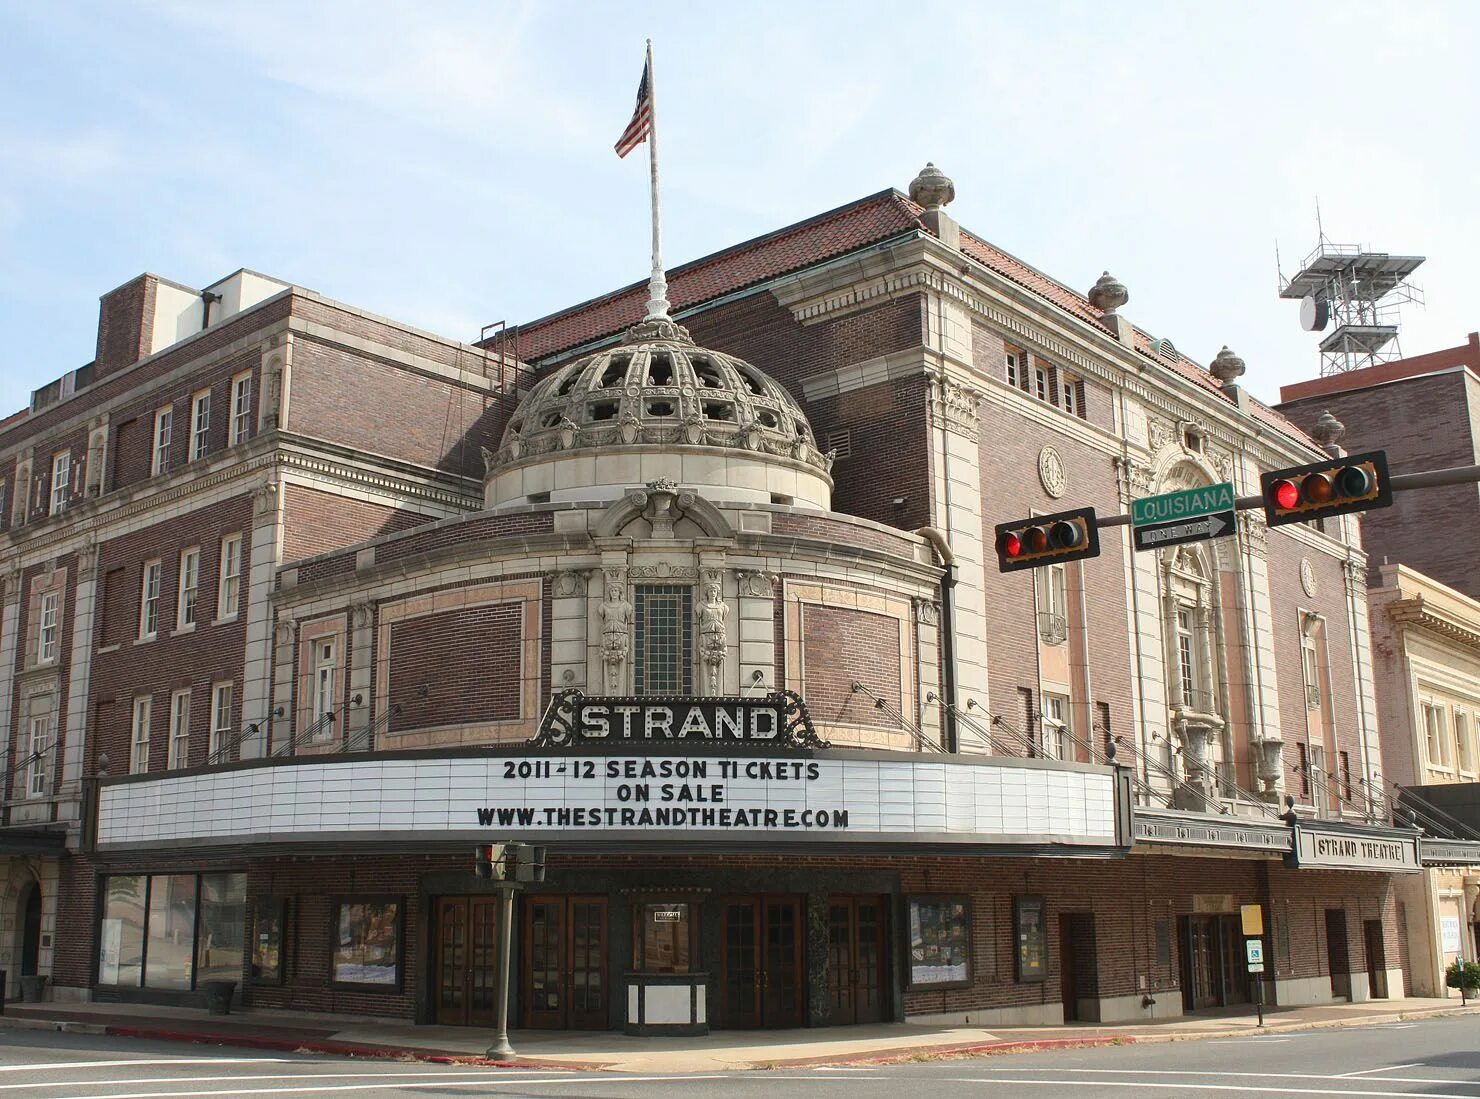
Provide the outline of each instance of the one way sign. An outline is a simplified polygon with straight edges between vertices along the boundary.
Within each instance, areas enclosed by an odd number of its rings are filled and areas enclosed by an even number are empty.
[[[1154,550],[1183,543],[1225,537],[1236,533],[1237,523],[1232,484],[1224,483],[1203,488],[1183,491],[1134,501],[1132,509],[1133,548],[1139,551]]]

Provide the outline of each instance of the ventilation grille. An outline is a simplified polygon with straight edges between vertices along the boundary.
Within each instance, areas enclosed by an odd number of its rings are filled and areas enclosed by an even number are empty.
[[[851,457],[851,430],[845,430],[829,432],[826,437],[826,450],[834,452],[834,460],[841,460]]]

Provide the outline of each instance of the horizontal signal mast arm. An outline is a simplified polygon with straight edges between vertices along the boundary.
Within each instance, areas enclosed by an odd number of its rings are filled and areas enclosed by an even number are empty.
[[[1388,479],[1393,492],[1480,482],[1480,464],[1429,471],[1393,475]],[[1247,510],[1264,507],[1266,501],[1262,494],[1235,498],[1234,510]],[[1096,527],[1131,525],[1132,517],[1128,514],[1096,516]]]

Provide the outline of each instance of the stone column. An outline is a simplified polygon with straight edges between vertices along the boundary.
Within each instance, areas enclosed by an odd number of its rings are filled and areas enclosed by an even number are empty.
[[[282,558],[282,507],[280,487],[275,475],[254,492],[253,520],[250,531],[243,532],[244,544],[250,545],[249,562],[241,612],[247,616],[241,716],[243,726],[260,722],[259,733],[245,737],[240,746],[240,758],[257,758],[266,754],[265,739],[270,695],[273,689],[273,629],[272,598],[276,573]]]
[[[349,702],[342,729],[336,730],[350,751],[369,750],[373,748],[369,735],[373,709],[371,684],[375,653],[375,603],[367,601],[355,603],[351,610],[350,633]],[[353,700],[358,695],[362,700],[360,705],[354,705]],[[383,716],[377,713],[373,717],[378,720]]]
[[[1372,658],[1370,646],[1369,611],[1365,581],[1365,562],[1354,558],[1344,562],[1344,581],[1348,605],[1349,639],[1352,650],[1362,775],[1370,786],[1362,788],[1368,792],[1385,790],[1378,726]]]
[[[593,691],[587,675],[587,646],[591,639],[588,623],[587,596],[589,582],[594,573],[590,570],[572,569],[554,573],[551,624],[551,691],[575,688],[587,693],[599,693],[601,679],[593,681],[597,689]],[[594,636],[599,649],[601,635],[599,629]]]
[[[775,658],[775,575],[760,570],[739,570],[736,574],[738,621],[736,630],[739,641],[738,692],[742,694],[759,694],[782,686]]]
[[[88,704],[98,581],[98,547],[90,541],[77,551],[71,627],[72,646],[68,660],[69,684],[64,706],[65,750],[60,760],[61,774],[59,816],[68,821],[81,820],[80,795],[88,734]]]
[[[13,704],[15,680],[15,670],[21,639],[19,635],[20,607],[23,573],[17,565],[5,575],[0,593],[0,713],[3,717],[4,738],[0,740],[0,751],[14,744],[12,718],[15,709]],[[9,791],[4,791],[4,796],[10,797]],[[4,763],[10,762],[7,756]]]

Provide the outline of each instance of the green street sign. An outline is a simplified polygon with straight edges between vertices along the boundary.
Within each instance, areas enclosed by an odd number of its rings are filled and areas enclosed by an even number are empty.
[[[1231,482],[1222,483],[1139,499],[1132,501],[1132,526],[1137,527],[1196,518],[1217,512],[1235,510],[1235,498]]]
[[[1237,531],[1235,499],[1231,482],[1223,483],[1135,500],[1132,504],[1132,545],[1136,551],[1149,551],[1184,543],[1230,536]]]

